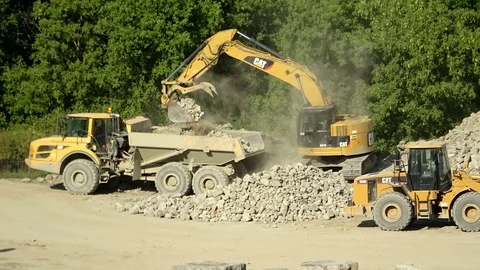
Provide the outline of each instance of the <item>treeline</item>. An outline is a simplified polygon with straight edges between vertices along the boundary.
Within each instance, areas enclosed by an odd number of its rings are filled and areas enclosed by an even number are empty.
[[[148,116],[157,124],[167,123],[166,112],[160,105],[160,84],[203,40],[223,29],[236,28],[286,56],[308,66],[321,80],[327,92],[343,113],[371,114],[376,130],[376,138],[379,149],[388,150],[400,140],[426,138],[442,135],[469,114],[480,109],[480,2],[464,0],[394,0],[390,1],[376,0],[363,1],[343,0],[183,0],[52,0],[48,1],[0,0],[0,127],[3,131],[0,136],[1,155],[23,156],[23,150],[12,150],[18,145],[26,149],[28,140],[54,131],[56,114],[68,112],[105,111],[110,106],[125,117],[141,114]],[[218,64],[204,77],[218,87],[219,97],[212,99],[204,93],[192,94],[209,116],[217,121],[230,121],[234,126],[263,131],[295,140],[296,111],[301,105],[301,94],[284,83],[223,55]]]

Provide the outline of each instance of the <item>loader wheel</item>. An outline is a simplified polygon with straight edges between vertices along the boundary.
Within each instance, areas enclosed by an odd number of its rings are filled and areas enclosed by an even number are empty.
[[[63,174],[63,182],[64,186],[71,194],[78,195],[84,195],[91,194],[96,191],[99,185],[99,171],[97,166],[91,161],[84,159],[78,159],[70,162],[65,168]]]
[[[156,175],[155,181],[155,185],[158,192],[163,193],[183,196],[188,194],[191,190],[192,181],[192,177],[190,172],[187,167],[180,163],[173,162],[162,165]]]
[[[375,222],[382,230],[389,231],[398,231],[403,230],[411,223],[413,216],[413,209],[412,205],[407,197],[400,193],[396,192],[391,192],[383,195],[378,199],[374,205],[373,212],[373,218]]]
[[[476,192],[469,192],[460,196],[456,201],[453,206],[452,212],[453,218],[456,224],[462,231],[467,232],[476,232],[480,231],[480,194]]]
[[[226,172],[220,168],[215,166],[208,166],[200,168],[194,175],[193,180],[193,190],[196,195],[201,194],[213,189],[219,185],[226,186],[230,184],[230,180]]]

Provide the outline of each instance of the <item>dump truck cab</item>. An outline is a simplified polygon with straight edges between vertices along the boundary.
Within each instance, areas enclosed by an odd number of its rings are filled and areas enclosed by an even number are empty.
[[[125,131],[119,114],[105,113],[79,113],[77,114],[70,114],[60,121],[59,127],[57,133],[61,133],[60,134],[32,141],[30,144],[29,155],[24,161],[32,168],[56,174],[62,174],[66,165],[70,160],[82,157],[98,165],[100,164],[103,157],[108,155],[108,139],[115,134],[119,134]]]
[[[443,219],[452,220],[464,231],[476,231],[480,230],[480,176],[469,174],[462,170],[450,167],[446,145],[434,141],[428,142],[423,141],[399,145],[393,171],[364,175],[354,179],[353,198],[344,209],[347,215],[354,216],[359,215],[372,216],[376,224],[384,230],[404,230],[414,219]]]

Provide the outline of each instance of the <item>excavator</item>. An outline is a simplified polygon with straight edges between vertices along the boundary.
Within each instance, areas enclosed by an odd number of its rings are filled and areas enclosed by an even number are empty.
[[[228,29],[216,33],[205,41],[170,74],[162,83],[161,104],[168,109],[168,118],[175,123],[188,123],[193,121],[179,105],[181,96],[201,89],[211,96],[218,93],[215,87],[209,82],[196,82],[200,77],[217,64],[220,56],[224,54],[277,78],[297,89],[303,96],[304,105],[299,112],[297,123],[297,138],[298,150],[304,163],[324,169],[330,169],[341,172],[347,180],[352,180],[356,177],[366,173],[375,166],[377,159],[374,149],[374,133],[371,119],[367,116],[360,116],[348,114],[337,114],[337,108],[325,93],[320,81],[307,67],[279,54],[266,46],[235,29]],[[253,47],[243,44],[236,36],[242,37],[258,47]],[[182,72],[175,80],[171,79],[183,68]]]

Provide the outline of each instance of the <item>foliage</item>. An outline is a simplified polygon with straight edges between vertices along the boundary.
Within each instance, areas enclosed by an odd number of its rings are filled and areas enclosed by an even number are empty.
[[[0,101],[0,129],[4,130],[2,138],[16,137],[0,144],[5,155],[24,156],[24,142],[50,132],[43,126],[60,112],[105,111],[110,106],[125,117],[141,114],[151,118],[155,124],[167,123],[165,112],[160,106],[160,83],[204,40],[219,30],[235,28],[308,67],[319,77],[326,91],[342,113],[370,114],[374,121],[378,149],[388,150],[399,141],[440,136],[466,116],[480,108],[480,15],[477,1],[437,0],[433,1],[327,0],[201,0],[197,1],[149,0],[86,0],[16,1],[0,0]],[[213,121],[230,121],[237,127],[260,130],[275,135],[295,139],[296,111],[302,104],[301,94],[284,83],[238,61],[222,56],[216,66],[201,78],[217,86],[220,95],[214,99],[203,93],[192,94]],[[29,136],[22,134],[19,130],[28,130]]]
[[[19,124],[14,124],[5,129],[0,131],[0,159],[22,159],[28,156],[29,145],[31,141],[40,137],[54,135],[56,132],[56,126],[58,114],[53,113],[40,118],[30,118],[25,123]]]
[[[31,15],[31,11],[33,4],[33,0],[20,0],[16,1],[8,0],[0,0],[0,24],[0,128],[4,128],[7,126],[9,115],[5,112],[7,107],[4,101],[5,90],[2,79],[2,73],[4,72],[5,68],[13,64],[18,60],[26,60],[29,64],[28,58],[31,53],[31,46],[38,29],[36,24]]]
[[[443,135],[463,118],[472,112],[478,110],[479,101],[480,55],[480,29],[480,16],[477,7],[469,5],[467,1],[462,2],[436,1],[429,2],[417,1],[391,1],[387,3],[382,1],[365,1],[358,10],[365,19],[371,21],[370,38],[375,47],[378,62],[373,71],[372,83],[368,90],[368,101],[375,125],[380,147],[387,148],[402,139],[408,140]]]
[[[164,78],[195,44],[215,31],[221,21],[219,4],[208,0],[180,2],[171,0],[159,1],[107,1],[101,0],[89,1],[81,0],[69,1],[57,0],[43,3],[36,2],[34,13],[42,30],[35,39],[32,66],[21,63],[5,71],[6,102],[13,121],[20,122],[29,117],[38,117],[49,113],[52,108],[58,108],[64,111],[89,111],[98,110],[105,111],[109,105],[126,116],[145,113],[159,122],[161,118],[158,104],[159,96],[158,82]]]

